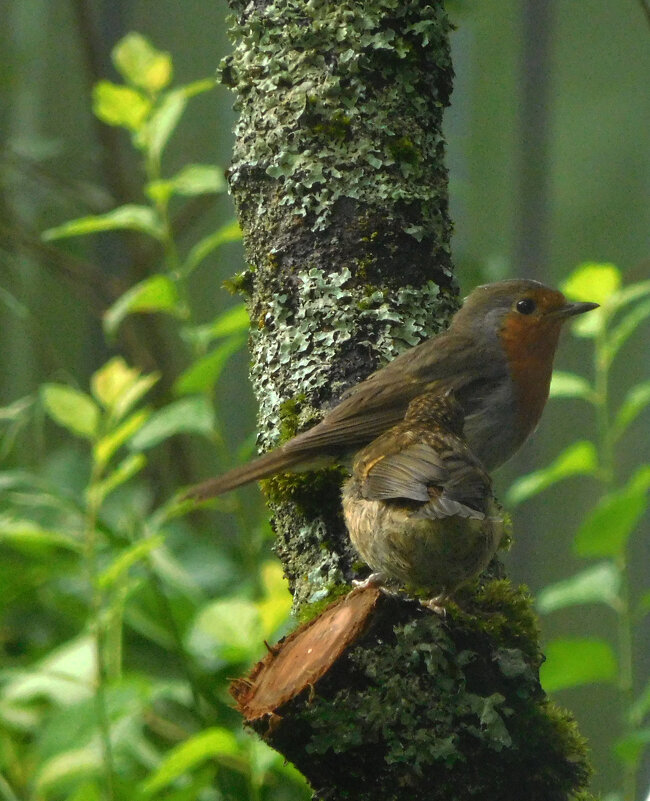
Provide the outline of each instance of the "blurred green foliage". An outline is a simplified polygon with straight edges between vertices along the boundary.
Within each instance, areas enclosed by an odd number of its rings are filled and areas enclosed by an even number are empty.
[[[242,732],[227,696],[228,677],[238,676],[261,656],[264,641],[277,638],[286,627],[291,601],[279,562],[267,560],[265,520],[249,521],[240,530],[254,533],[227,558],[196,547],[189,554],[182,546],[194,536],[186,517],[191,505],[171,501],[154,503],[144,472],[150,455],[179,434],[192,434],[217,444],[224,441],[213,399],[214,388],[230,356],[244,346],[248,318],[241,304],[202,324],[195,322],[188,283],[195,268],[221,244],[241,237],[236,223],[230,222],[179,253],[170,223],[169,200],[226,190],[222,171],[212,165],[192,164],[168,179],[162,176],[162,155],[191,97],[212,87],[211,79],[171,89],[172,59],[137,34],[129,34],[113,50],[113,60],[127,85],[101,82],[94,87],[94,112],[102,121],[127,129],[142,159],[147,205],[126,204],[106,213],[74,220],[45,232],[46,241],[116,230],[131,230],[161,243],[164,268],[125,291],[104,314],[105,335],[113,338],[128,316],[157,313],[171,316],[190,352],[185,365],[156,409],[146,399],[161,377],[129,366],[121,356],[113,357],[91,375],[89,391],[61,381],[44,383],[36,394],[0,410],[3,452],[10,452],[22,426],[33,424],[42,411],[65,431],[67,440],[81,445],[55,452],[40,473],[22,469],[1,471],[0,576],[4,647],[11,657],[0,672],[0,797],[52,799],[222,799],[306,799],[303,779],[277,754]]]

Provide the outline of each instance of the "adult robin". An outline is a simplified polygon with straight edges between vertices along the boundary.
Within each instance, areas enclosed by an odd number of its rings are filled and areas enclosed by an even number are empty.
[[[472,451],[489,471],[501,465],[514,454],[536,427],[548,396],[553,361],[562,324],[568,319],[598,307],[597,303],[569,303],[562,293],[533,280],[513,279],[478,287],[469,295],[445,332],[406,351],[344,394],[339,402],[318,424],[251,462],[205,482],[188,491],[185,497],[203,500],[279,472],[303,470],[338,461],[362,447],[403,419],[410,401],[422,393],[452,390],[464,413],[466,438]]]
[[[385,584],[395,582],[416,593],[423,593],[440,604],[464,583],[480,573],[485,568],[496,551],[504,530],[503,516],[493,497],[490,477],[469,447],[463,435],[463,411],[449,389],[442,394],[427,393],[416,398],[409,405],[404,420],[381,435],[360,451],[355,458],[351,478],[345,482],[342,493],[344,517],[354,548],[374,572],[364,583]]]

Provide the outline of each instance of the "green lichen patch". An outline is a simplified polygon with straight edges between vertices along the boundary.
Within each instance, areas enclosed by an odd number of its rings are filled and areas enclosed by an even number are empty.
[[[325,227],[339,198],[352,198],[389,210],[396,202],[416,200],[426,211],[420,222],[421,235],[433,232],[439,212],[446,204],[446,174],[439,154],[444,145],[440,132],[443,108],[449,103],[452,72],[447,35],[450,27],[442,4],[406,3],[396,0],[326,2],[322,0],[279,0],[242,6],[232,30],[237,46],[221,67],[223,81],[237,91],[236,108],[241,112],[231,176],[233,188],[254,168],[277,181],[283,189],[278,204],[309,220],[315,229]]]
[[[369,364],[375,363],[378,355],[387,361],[409,346],[415,345],[442,327],[434,318],[441,308],[455,309],[456,298],[441,296],[439,287],[431,281],[422,287],[405,286],[392,291],[355,284],[349,269],[325,274],[316,268],[294,273],[284,291],[270,294],[256,303],[256,312],[264,322],[263,326],[251,331],[252,377],[260,403],[260,437],[266,447],[278,444],[284,419],[297,429],[305,420],[291,419],[291,409],[286,400],[326,399],[343,391],[346,376],[337,381],[330,368],[338,362],[348,367],[357,360],[367,373]]]

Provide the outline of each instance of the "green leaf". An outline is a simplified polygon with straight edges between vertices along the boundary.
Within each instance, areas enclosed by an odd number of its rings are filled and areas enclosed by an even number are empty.
[[[550,387],[550,397],[569,398],[581,398],[593,403],[594,392],[588,381],[581,376],[572,373],[554,370]]]
[[[192,196],[210,193],[219,193],[225,191],[226,184],[222,169],[209,165],[201,165],[197,164],[187,166],[171,179],[153,181],[146,186],[146,193],[156,202],[167,201],[171,195]]]
[[[104,316],[104,328],[108,335],[114,335],[122,322],[127,315],[135,313],[144,313],[163,312],[178,317],[185,315],[185,310],[180,301],[179,293],[176,284],[168,277],[159,273],[146,279],[127,290],[106,312]]]
[[[597,454],[593,443],[586,441],[578,441],[569,446],[547,467],[521,477],[513,483],[507,492],[506,497],[507,504],[516,505],[536,495],[556,482],[575,475],[593,475],[597,468]]]
[[[102,215],[90,216],[69,221],[57,227],[46,230],[42,235],[45,242],[61,238],[71,237],[114,230],[132,230],[147,234],[159,240],[163,238],[163,227],[155,211],[151,207],[128,204]]]
[[[118,420],[132,408],[155,384],[160,379],[157,373],[141,376],[141,371],[137,368],[132,368],[128,366],[122,357],[114,357],[93,374],[91,381],[91,389],[94,396],[110,413],[113,420]]]
[[[235,353],[241,349],[246,341],[244,337],[233,337],[227,339],[210,353],[197,361],[177,379],[174,385],[174,391],[178,394],[197,394],[211,390],[218,380],[229,358]]]
[[[209,236],[201,240],[191,249],[185,262],[181,269],[182,275],[186,277],[211,253],[221,245],[226,243],[240,240],[242,235],[237,220],[231,220]]]
[[[82,551],[82,546],[79,540],[74,539],[71,532],[44,527],[32,520],[1,516],[0,521],[0,543],[6,544],[19,550],[31,553],[36,552],[51,555],[51,550],[61,548],[78,552]]]
[[[596,302],[604,306],[618,290],[621,284],[621,272],[614,264],[608,263],[585,262],[578,266],[562,285],[562,291],[570,300],[585,302]]]
[[[98,579],[98,584],[100,588],[104,590],[108,589],[117,583],[132,566],[147,558],[152,551],[164,544],[164,535],[158,535],[140,541],[123,551],[100,575]]]
[[[109,125],[123,127],[136,132],[140,130],[151,110],[151,101],[137,90],[129,87],[117,85],[105,80],[100,80],[93,88],[93,112],[101,120]]]
[[[169,84],[172,74],[172,62],[170,54],[156,50],[147,39],[138,33],[132,32],[123,37],[112,51],[112,59],[115,66],[118,71],[126,81],[149,92],[154,93],[159,91]]]
[[[150,415],[150,410],[144,409],[135,412],[116,428],[111,431],[97,442],[94,448],[94,458],[97,464],[103,467],[107,464],[114,453],[143,427]]]
[[[170,137],[176,128],[187,104],[187,96],[182,89],[168,92],[162,101],[152,113],[146,125],[140,132],[136,144],[145,150],[150,158],[158,162]]]
[[[97,434],[100,416],[100,411],[90,396],[83,392],[63,384],[44,384],[41,388],[41,396],[45,409],[52,419],[75,435],[89,439],[93,439]]]
[[[617,675],[617,661],[611,645],[606,640],[593,638],[569,638],[553,640],[545,647],[546,659],[540,670],[540,679],[545,691],[549,693],[568,688],[601,682],[614,682]]]
[[[130,442],[130,448],[137,451],[146,450],[179,433],[192,433],[201,434],[210,438],[214,432],[214,410],[210,401],[204,394],[192,397],[184,398],[170,404],[155,412]]]
[[[3,704],[13,705],[30,704],[37,700],[48,699],[54,704],[67,705],[92,697],[94,684],[97,675],[95,645],[92,637],[84,635],[69,641],[52,651],[28,670],[20,671],[3,686]]]
[[[274,634],[282,624],[287,621],[292,607],[292,598],[281,565],[276,561],[268,561],[262,567],[262,581],[264,588],[264,598],[256,604],[258,609],[265,640]]]
[[[614,309],[617,310],[630,303],[640,299],[650,294],[650,279],[646,281],[635,283],[620,289],[610,301],[609,306]]]
[[[38,772],[35,784],[35,790],[39,798],[52,797],[58,794],[54,791],[70,786],[84,778],[98,774],[101,770],[103,762],[102,751],[99,741],[93,741],[83,746],[58,753],[42,763]]]
[[[625,764],[632,766],[638,765],[647,746],[650,745],[650,727],[630,733],[621,738],[614,744],[613,749],[617,757]]]
[[[617,556],[624,551],[630,536],[637,526],[647,507],[647,493],[650,486],[650,466],[643,466],[637,471],[624,488],[604,496],[584,521],[574,538],[574,552],[583,557],[592,558]]]
[[[182,195],[191,196],[209,193],[220,193],[226,191],[227,185],[222,169],[213,165],[191,164],[183,168],[177,175],[170,179],[176,193]]]
[[[604,562],[580,572],[569,578],[543,588],[538,595],[537,606],[540,613],[545,614],[565,607],[589,603],[604,603],[616,608],[618,607],[618,594],[620,589],[621,579],[620,572],[613,562]]]
[[[634,386],[630,389],[627,394],[617,413],[615,421],[613,425],[613,435],[615,440],[619,438],[627,428],[636,418],[650,402],[650,380]]]
[[[206,325],[187,327],[182,330],[182,335],[185,340],[203,348],[209,346],[214,340],[248,330],[250,322],[245,304],[241,304],[229,309],[215,318],[213,322]]]
[[[141,454],[130,454],[102,481],[89,487],[89,494],[98,506],[102,504],[106,497],[118,487],[127,481],[140,471],[146,465],[146,457]]]
[[[633,308],[611,331],[608,336],[605,351],[605,357],[610,365],[618,352],[623,345],[636,330],[643,321],[650,316],[650,301],[640,304]]]
[[[238,755],[239,749],[235,736],[226,729],[216,727],[200,732],[171,750],[163,760],[157,769],[141,786],[141,790],[145,796],[151,796],[165,789],[182,776],[209,759],[217,759],[224,756],[231,757]]]
[[[650,681],[648,681],[644,689],[637,699],[634,701],[629,710],[629,721],[632,726],[640,726],[643,721],[650,711]]]
[[[199,612],[191,628],[188,641],[188,649],[206,664],[212,665],[217,661],[238,663],[251,661],[259,651],[265,634],[259,610],[255,604],[249,601],[233,599],[226,599],[211,602]]]

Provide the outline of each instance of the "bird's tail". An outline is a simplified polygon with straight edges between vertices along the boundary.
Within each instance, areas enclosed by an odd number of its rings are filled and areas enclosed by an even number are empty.
[[[290,471],[303,462],[306,454],[299,452],[294,452],[279,448],[266,453],[250,462],[235,468],[221,475],[208,480],[191,488],[182,495],[183,500],[190,500],[203,501],[225,493],[250,482],[266,478],[278,472]]]

